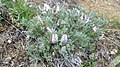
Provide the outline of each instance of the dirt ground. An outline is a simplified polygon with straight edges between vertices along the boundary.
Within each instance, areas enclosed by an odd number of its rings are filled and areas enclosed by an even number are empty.
[[[82,6],[86,8],[85,9],[92,11],[94,11],[98,13],[98,15],[102,16],[100,15],[104,16],[103,17],[112,19],[115,18],[120,18],[120,0],[78,0],[77,3],[77,4]]]

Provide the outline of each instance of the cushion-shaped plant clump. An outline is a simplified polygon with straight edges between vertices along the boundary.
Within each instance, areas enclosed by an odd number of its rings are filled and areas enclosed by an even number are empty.
[[[80,50],[86,48],[90,48],[95,49],[96,43],[96,42],[103,33],[104,31],[104,27],[106,24],[106,20],[103,19],[96,16],[94,12],[89,12],[85,11],[82,7],[78,7],[74,6],[73,8],[64,7],[66,6],[59,4],[54,5],[56,6],[50,6],[47,4],[43,4],[38,7],[38,9],[37,16],[36,16],[28,22],[26,23],[29,25],[25,25],[28,27],[28,33],[30,37],[35,38],[37,43],[33,44],[27,47],[28,53],[31,57],[31,60],[40,60],[46,62],[54,61],[56,59],[66,59],[70,61],[72,63],[78,65],[82,64],[81,63],[80,57],[76,57],[79,58],[79,61],[75,60],[77,58],[73,58],[70,60],[71,57],[75,55],[76,52],[80,52]],[[66,62],[68,62],[67,60]]]

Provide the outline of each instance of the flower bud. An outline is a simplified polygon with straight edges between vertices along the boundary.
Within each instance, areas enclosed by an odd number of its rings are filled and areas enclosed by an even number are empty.
[[[47,29],[51,34],[52,32],[52,31],[48,26]]]
[[[104,34],[103,34],[99,37],[99,41],[103,44],[105,39],[104,36]]]
[[[61,44],[63,45],[67,44],[67,39],[68,41],[67,36],[68,35],[64,34],[63,35],[61,39]]]
[[[93,31],[96,32],[98,31],[98,27],[94,26],[96,27],[93,27]]]
[[[80,11],[78,10],[77,9],[77,14],[80,15]]]
[[[58,5],[56,8],[56,13],[60,12],[60,7]]]
[[[102,34],[99,38],[100,41],[102,41],[106,38],[104,38],[104,34]]]
[[[53,44],[57,43],[58,39],[58,35],[56,34],[52,34],[51,41]]]
[[[50,33],[54,33],[55,31],[55,29],[47,27],[47,29]]]
[[[46,4],[44,4],[44,8],[42,8],[46,11],[47,11],[52,8],[48,5]]]
[[[80,19],[82,22],[84,18],[84,13],[82,13]]]

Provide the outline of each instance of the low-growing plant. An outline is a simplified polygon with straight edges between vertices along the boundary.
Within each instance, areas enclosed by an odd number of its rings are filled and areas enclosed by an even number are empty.
[[[105,19],[97,17],[94,12],[89,12],[85,11],[82,7],[76,7],[76,6],[72,8],[68,8],[60,4],[56,4],[55,6],[50,7],[50,6],[46,4],[43,4],[39,6],[38,11],[38,15],[36,16],[28,22],[26,23],[29,25],[25,25],[28,27],[28,31],[30,36],[31,37],[36,39],[38,43],[36,44],[32,44],[27,48],[28,52],[28,53],[31,57],[31,60],[37,60],[52,61],[55,59],[53,58],[68,58],[76,51],[80,51],[82,47],[83,48],[91,48],[95,49],[96,43],[96,42],[103,33],[104,31],[104,26],[105,26],[107,21]]]

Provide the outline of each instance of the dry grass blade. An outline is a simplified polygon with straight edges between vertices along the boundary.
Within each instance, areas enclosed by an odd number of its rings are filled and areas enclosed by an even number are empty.
[[[104,29],[107,31],[111,31],[116,32],[114,31],[120,32],[120,30],[118,29]]]

